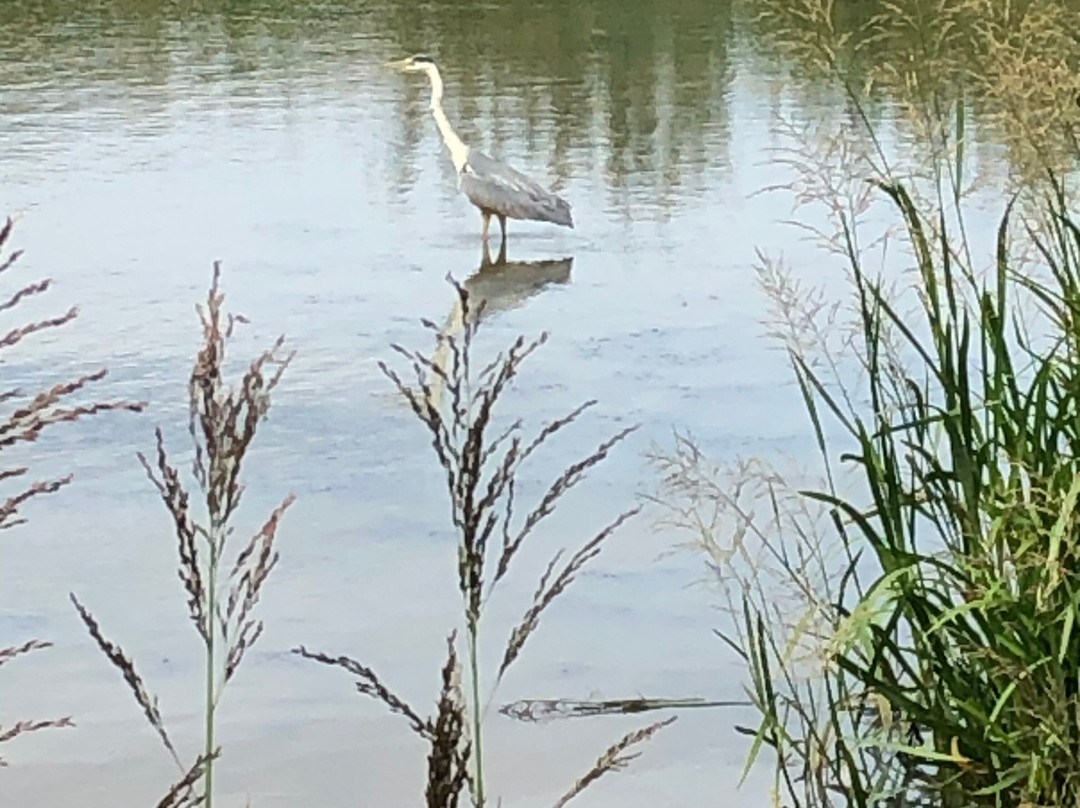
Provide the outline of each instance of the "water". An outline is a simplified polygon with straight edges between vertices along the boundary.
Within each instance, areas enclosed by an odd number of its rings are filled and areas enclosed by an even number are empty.
[[[686,428],[714,455],[804,453],[809,437],[783,357],[761,336],[765,302],[754,284],[754,249],[765,245],[823,275],[829,270],[797,234],[776,224],[790,212],[787,200],[752,193],[788,177],[769,157],[780,111],[802,119],[843,114],[835,99],[789,83],[748,36],[741,11],[725,2],[299,2],[5,2],[0,9],[0,210],[22,212],[14,242],[28,251],[7,285],[53,276],[53,292],[19,309],[19,318],[53,314],[77,302],[82,315],[67,328],[28,342],[5,358],[7,376],[28,389],[104,365],[111,371],[96,395],[149,401],[145,415],[106,416],[54,431],[33,448],[37,474],[76,472],[76,485],[27,509],[31,524],[0,537],[0,644],[40,635],[58,646],[5,667],[0,719],[74,714],[79,729],[37,733],[5,748],[1,804],[153,805],[176,773],[115,673],[92,646],[65,597],[74,590],[137,662],[185,753],[195,750],[199,717],[199,646],[184,613],[168,517],[135,459],[161,423],[172,451],[185,460],[185,379],[199,334],[192,305],[204,295],[213,259],[223,259],[228,307],[253,319],[233,349],[238,368],[280,332],[298,352],[250,460],[243,526],[252,530],[289,491],[299,497],[280,529],[281,560],[260,605],[268,630],[227,692],[221,711],[223,805],[416,805],[425,751],[400,720],[354,695],[347,677],[288,656],[295,644],[350,654],[368,663],[421,710],[434,703],[445,634],[455,625],[455,561],[441,479],[422,428],[399,403],[375,363],[393,359],[390,343],[428,347],[418,318],[447,319],[455,297],[444,276],[467,280],[481,265],[478,215],[456,191],[452,168],[428,113],[426,81],[382,70],[382,62],[423,49],[443,64],[447,112],[464,139],[556,187],[574,205],[575,230],[511,222],[509,257],[517,274],[477,278],[492,298],[481,341],[491,349],[548,330],[552,339],[528,364],[507,408],[535,425],[595,396],[601,403],[586,421],[554,443],[528,474],[532,490],[628,422],[643,426],[563,507],[494,602],[485,657],[494,663],[506,630],[521,613],[550,552],[581,541],[655,484],[641,453]],[[523,697],[740,696],[740,668],[710,630],[720,621],[695,558],[663,555],[680,537],[653,527],[650,516],[629,525],[545,619],[498,695],[501,702]],[[732,726],[750,715],[697,711],[657,737],[631,771],[597,786],[592,805],[726,804],[733,796],[747,744]],[[492,792],[515,806],[548,806],[616,736],[642,721],[615,719],[527,727],[492,716],[487,740]],[[768,798],[762,773],[738,799],[763,806]]]

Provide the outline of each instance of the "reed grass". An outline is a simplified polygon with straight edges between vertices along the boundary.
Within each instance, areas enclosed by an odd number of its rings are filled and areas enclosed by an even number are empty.
[[[472,746],[467,736],[468,719],[466,701],[461,688],[461,670],[455,645],[457,636],[454,631],[447,639],[447,660],[441,671],[441,687],[434,717],[423,717],[405,701],[387,688],[372,670],[353,659],[345,656],[331,657],[323,653],[313,652],[302,646],[294,649],[294,653],[315,662],[341,668],[356,677],[357,692],[382,702],[390,711],[404,717],[412,730],[429,745],[425,798],[429,808],[456,808],[466,787],[473,787],[470,767]]]
[[[609,773],[623,769],[634,759],[640,756],[640,752],[628,752],[630,748],[650,739],[654,734],[675,721],[677,717],[673,716],[628,733],[613,744],[597,759],[589,770],[577,780],[566,793],[555,802],[553,808],[562,808],[603,776]]]
[[[436,718],[424,718],[384,686],[371,669],[347,657],[334,657],[299,647],[294,652],[314,661],[343,668],[356,677],[358,692],[374,698],[405,718],[413,730],[430,744],[427,794],[429,807],[456,805],[467,786],[472,804],[480,808],[491,800],[485,782],[483,730],[485,712],[499,685],[537,629],[543,615],[599,553],[619,527],[639,512],[637,507],[618,514],[568,557],[562,549],[548,561],[525,612],[504,641],[498,668],[488,674],[491,684],[485,692],[478,663],[484,613],[498,584],[510,573],[521,547],[558,506],[636,427],[621,429],[555,477],[537,501],[524,509],[517,496],[518,480],[525,462],[552,438],[577,422],[597,402],[588,401],[528,436],[520,419],[497,428],[498,404],[516,378],[524,361],[546,341],[546,334],[530,342],[521,336],[482,368],[475,367],[475,341],[482,317],[472,310],[468,290],[453,281],[463,326],[460,335],[426,320],[422,324],[435,336],[436,346],[430,355],[395,345],[393,349],[407,361],[412,377],[408,382],[385,362],[379,365],[429,433],[434,454],[445,475],[451,521],[457,534],[458,554],[456,578],[462,600],[467,692],[461,691],[455,632],[448,637],[449,651]],[[603,774],[621,767],[632,757],[625,750],[647,740],[671,720],[629,734],[602,756],[557,805],[563,805]]]
[[[106,370],[100,369],[31,394],[17,388],[0,391],[0,405],[7,409],[0,417],[0,451],[35,442],[47,431],[62,423],[72,423],[87,417],[111,411],[140,412],[144,403],[120,400],[85,403],[78,401],[78,396],[106,377]],[[5,463],[0,472],[0,482],[16,483],[16,491],[7,495],[0,503],[0,531],[24,524],[23,507],[40,497],[56,493],[73,481],[73,475],[25,483],[30,467]],[[9,327],[0,336],[0,350],[8,351],[34,335],[64,327],[77,318],[78,310],[73,307],[60,315]],[[0,744],[11,741],[24,734],[50,728],[74,727],[73,719],[68,716],[55,719],[22,719],[10,724],[0,724]],[[21,286],[0,303],[0,314],[12,313],[22,303],[50,291],[52,280],[45,279]],[[16,221],[8,216],[0,229],[0,276],[5,279],[24,251],[7,249]],[[31,653],[52,647],[52,643],[38,639],[31,639],[16,645],[0,647],[0,667]],[[8,765],[0,756],[0,766]]]
[[[234,519],[245,491],[240,479],[242,466],[260,424],[267,417],[273,392],[294,355],[283,351],[284,336],[252,361],[235,386],[227,385],[226,349],[237,325],[246,322],[245,318],[224,312],[220,263],[215,263],[206,303],[197,308],[202,328],[202,341],[188,381],[189,431],[195,449],[191,472],[205,511],[201,520],[194,512],[189,491],[167,453],[161,428],[156,429],[156,453],[152,459],[140,453],[138,459],[168,512],[178,549],[178,575],[183,586],[188,614],[203,646],[205,662],[203,751],[188,765],[170,737],[156,697],[150,693],[131,656],[105,637],[94,615],[72,593],[71,600],[100,651],[120,671],[138,705],[177,766],[179,778],[159,804],[163,806],[213,806],[214,767],[222,751],[216,741],[217,712],[226,685],[232,680],[245,656],[262,635],[264,624],[254,613],[267,580],[279,560],[275,542],[280,521],[295,498],[289,494],[230,559],[228,541],[235,533]]]
[[[788,478],[762,460],[714,465],[687,439],[658,456],[672,515],[726,582],[733,625],[724,638],[747,665],[748,692],[761,716],[758,725],[739,728],[750,738],[749,767],[766,747],[775,752],[775,789],[791,805],[1075,806],[1080,803],[1080,651],[1075,625],[1080,602],[1075,570],[1080,541],[1077,397],[1080,386],[1080,227],[1073,216],[1075,171],[1080,152],[1072,133],[1076,97],[1058,69],[1080,57],[1074,38],[1045,27],[1066,17],[1050,3],[1021,4],[1007,21],[988,7],[985,21],[970,18],[978,3],[957,4],[936,19],[931,4],[885,3],[877,26],[930,25],[918,46],[947,59],[940,45],[959,13],[986,39],[978,74],[967,74],[1011,128],[1008,139],[1017,172],[998,203],[999,215],[989,254],[978,254],[968,228],[964,94],[931,76],[933,59],[914,59],[893,88],[924,122],[921,159],[903,169],[892,161],[831,38],[836,26],[821,24],[805,46],[838,79],[864,128],[867,151],[836,167],[807,154],[800,201],[824,203],[836,232],[823,234],[826,248],[841,259],[852,295],[835,306],[797,284],[787,268],[763,254],[760,276],[774,306],[769,329],[787,351],[821,460],[815,481]],[[907,269],[907,277],[870,268],[890,264],[868,249],[866,207],[850,200],[866,194],[887,204],[896,224],[877,248]],[[834,4],[807,0],[805,4],[831,14]],[[835,168],[847,184],[821,182]]]
[[[878,571],[853,609],[839,620],[830,661],[879,701],[878,711],[903,722],[911,739],[876,744],[895,754],[896,791],[916,781],[952,804],[1032,803],[1070,806],[1080,800],[1080,703],[1077,698],[1080,650],[1072,630],[1077,607],[1072,559],[1078,548],[1076,505],[1080,471],[1076,464],[1077,329],[1080,232],[1068,213],[1064,188],[1044,199],[1050,231],[1027,230],[1050,273],[1045,282],[1014,270],[1009,248],[1014,205],[1008,204],[999,224],[995,271],[985,283],[956,261],[951,244],[934,241],[903,185],[881,185],[903,218],[918,264],[926,339],[892,307],[877,284],[858,271],[873,418],[845,417],[871,507],[833,492],[811,493],[849,522],[842,528],[874,557]],[[876,333],[886,321],[901,334],[906,353],[917,357],[907,369],[884,367]],[[811,371],[797,367],[810,406],[842,412]],[[1036,328],[1014,308],[1023,300],[1040,303],[1043,313]],[[855,781],[867,801],[879,786]]]

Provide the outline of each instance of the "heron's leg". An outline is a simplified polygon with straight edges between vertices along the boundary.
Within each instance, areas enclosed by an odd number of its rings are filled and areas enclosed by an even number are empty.
[[[498,218],[500,226],[502,243],[505,247],[506,237],[506,216],[499,214]]]
[[[482,217],[482,241],[487,242],[489,238],[489,230],[491,214],[487,211],[481,211]]]

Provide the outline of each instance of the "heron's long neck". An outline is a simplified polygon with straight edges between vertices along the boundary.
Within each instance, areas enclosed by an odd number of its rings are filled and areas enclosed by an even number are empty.
[[[437,68],[433,66],[427,71],[431,84],[431,95],[430,108],[443,139],[450,152],[455,168],[459,173],[464,167],[467,160],[468,148],[454,131],[442,107],[443,83]]]

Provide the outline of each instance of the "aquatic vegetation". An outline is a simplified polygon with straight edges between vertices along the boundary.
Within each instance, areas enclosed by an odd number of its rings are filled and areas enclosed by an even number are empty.
[[[821,233],[851,281],[846,298],[800,286],[789,267],[763,253],[758,269],[775,311],[769,327],[790,355],[823,464],[809,480],[751,460],[717,470],[685,439],[662,459],[673,517],[732,587],[730,644],[745,659],[762,722],[746,729],[754,755],[768,746],[780,753],[777,787],[786,803],[1068,801],[1075,755],[1075,584],[1070,539],[1075,532],[1073,273],[1077,240],[1069,215],[1075,95],[1074,11],[1064,2],[762,0],[738,8],[771,6],[790,26],[787,56],[843,83],[845,132],[823,132],[840,166],[791,153],[799,202],[825,201],[836,231]],[[645,208],[667,216],[674,188],[694,182],[678,203],[696,206],[726,154],[728,103],[747,90],[729,56],[731,12],[723,2],[633,9],[602,2],[559,5],[550,31],[529,23],[478,27],[462,3],[424,7],[464,91],[453,102],[496,146],[518,136],[483,124],[508,112],[483,101],[525,88],[524,144],[551,159],[548,173],[566,178],[574,165],[594,168],[584,180],[609,193],[594,213],[632,219]],[[402,717],[427,748],[426,804],[492,803],[490,698],[524,653],[555,602],[613,534],[588,534],[544,570],[516,622],[495,637],[505,578],[521,573],[524,541],[546,517],[545,496],[523,510],[514,477],[551,433],[534,437],[494,412],[535,343],[520,341],[492,366],[470,374],[470,339],[437,336],[435,353],[404,351],[405,373],[385,368],[428,433],[447,484],[456,542],[461,614],[449,614],[429,699],[404,698],[380,674],[383,663],[298,649],[314,661],[345,670],[362,692]],[[213,795],[217,698],[260,631],[255,605],[275,560],[277,512],[250,546],[250,567],[229,574],[236,545],[187,522],[189,487],[159,438],[158,455],[142,459],[173,520],[188,611],[207,651],[206,733],[198,759],[179,754],[164,716],[129,656],[105,636],[93,614],[77,605],[94,639],[126,681],[182,773],[161,804],[188,804]],[[407,3],[372,10],[380,37],[360,36],[359,13],[306,26],[300,3],[266,26],[259,8],[219,19],[196,15],[224,50],[200,37],[175,37],[215,58],[207,71],[173,71],[188,53],[152,44],[144,50],[153,67],[130,74],[131,58],[108,69],[171,87],[171,77],[195,75],[195,99],[231,69],[249,87],[270,52],[280,77],[317,76],[354,91],[364,71],[349,43],[400,44],[418,31]],[[960,213],[973,178],[969,131],[991,124],[998,136],[978,139],[995,168],[1016,167],[1017,202],[999,196],[1000,247],[969,242]],[[538,700],[507,706],[506,713],[532,719],[693,708],[713,703],[639,697],[606,701]],[[404,94],[392,162],[401,166],[397,189],[408,189],[418,167],[417,97]],[[558,802],[564,805],[606,772],[618,769],[661,724],[653,724],[614,743]],[[490,272],[467,282],[446,330],[479,321],[477,300],[506,280]],[[193,417],[195,445],[206,446],[202,492],[239,486],[224,473],[216,485],[207,429]],[[80,64],[100,26],[86,25],[61,38]],[[550,508],[590,469],[585,461],[550,488]],[[798,85],[767,94],[750,89],[753,98],[783,109]],[[887,208],[891,232],[867,231],[865,212]],[[901,165],[890,152],[894,136],[913,146]],[[558,429],[563,440],[587,415],[578,409]],[[28,57],[31,78],[57,60]],[[13,26],[13,45],[41,48]],[[888,143],[873,137],[879,120],[890,126]],[[556,284],[570,267],[545,267]],[[53,11],[30,26],[55,28]],[[144,11],[151,21],[173,20],[159,9]],[[176,26],[147,25],[157,38]],[[990,144],[1007,143],[1010,162]],[[534,13],[522,4],[500,14]]]
[[[981,141],[1004,144],[1009,166],[1020,182],[1039,181],[1048,167],[1060,174],[1069,171],[1075,152],[1075,133],[1079,123],[1080,58],[1074,33],[1080,25],[1080,7],[1063,0],[1035,0],[1008,4],[993,0],[793,0],[753,0],[753,28],[760,45],[800,75],[841,83],[862,123],[881,130],[898,122],[907,128],[923,161],[913,169],[933,173],[940,148],[964,149],[965,127],[960,125],[952,139],[947,121],[958,106],[978,129]],[[878,161],[877,170],[887,170],[886,161]]]
[[[76,398],[88,388],[106,377],[106,369],[100,369],[29,395],[21,389],[10,389],[0,393],[0,404],[7,406],[7,412],[0,419],[0,450],[9,450],[14,447],[35,442],[43,433],[59,424],[75,422],[86,417],[110,411],[142,411],[144,403],[118,400],[81,403]],[[6,465],[0,472],[0,480],[23,483],[0,503],[0,530],[10,529],[26,522],[21,510],[27,503],[39,497],[55,493],[72,482],[72,475],[25,484],[24,479],[31,471],[26,465]],[[0,338],[0,350],[9,350],[35,334],[60,328],[77,318],[77,309],[72,307],[64,314],[11,327]],[[71,716],[52,719],[21,719],[10,725],[0,724],[0,743],[10,742],[20,735],[44,729],[74,726]],[[0,312],[12,312],[23,302],[48,291],[53,283],[46,279],[20,287],[0,304]],[[31,639],[16,645],[0,647],[0,667],[30,653],[50,648],[52,643],[39,639]],[[14,220],[8,216],[0,230],[0,276],[10,271],[23,253],[20,249],[5,254],[3,250],[13,232]],[[0,756],[0,767],[6,764]]]
[[[724,581],[733,625],[724,638],[745,662],[759,724],[741,729],[752,739],[748,767],[766,746],[776,751],[776,788],[786,801],[802,805],[1076,805],[1080,799],[1080,648],[1076,632],[1080,428],[1076,419],[1080,372],[1080,227],[1070,212],[1077,151],[1071,132],[1075,92],[1036,97],[998,80],[1015,58],[1063,65],[1076,58],[1075,44],[1035,55],[1014,34],[1061,18],[1050,3],[1031,3],[1005,23],[992,14],[978,23],[1002,42],[976,81],[1012,127],[1016,174],[1000,201],[996,232],[983,259],[971,239],[964,172],[964,100],[924,81],[916,58],[909,78],[893,87],[925,122],[920,169],[903,169],[891,161],[850,70],[836,57],[835,4],[807,0],[824,24],[804,44],[841,82],[869,141],[862,154],[836,132],[826,153],[792,153],[805,166],[793,188],[800,204],[822,203],[835,230],[817,234],[842,265],[852,295],[845,300],[805,286],[775,257],[761,254],[759,272],[773,309],[766,327],[788,353],[820,455],[818,472],[792,479],[761,459],[716,466],[687,439],[656,456],[672,509],[669,513]],[[884,4],[876,24],[898,30],[931,11],[923,3]],[[899,226],[877,233],[865,212],[883,201]],[[1023,126],[1043,102],[1053,135]],[[937,19],[941,36],[952,26],[947,15]],[[970,14],[978,2],[953,6]],[[1039,41],[1063,43],[1052,31]]]
[[[750,694],[762,721],[744,730],[752,737],[751,762],[765,745],[778,752],[777,787],[798,805],[926,804],[971,805],[1009,804],[1071,805],[1076,803],[1080,654],[1076,631],[1078,526],[1077,408],[1080,229],[1064,208],[1064,196],[1047,199],[1053,229],[1026,233],[1045,261],[1049,281],[1018,271],[1008,248],[1013,224],[1031,226],[1009,206],[1000,222],[996,272],[985,281],[958,263],[953,243],[933,240],[903,185],[880,185],[900,211],[917,256],[921,306],[914,317],[852,258],[862,332],[855,337],[866,393],[858,395],[855,381],[829,377],[829,366],[790,346],[793,365],[822,455],[823,481],[793,483],[762,462],[715,468],[687,440],[659,459],[676,520],[726,584],[735,627],[725,639],[748,664]]]
[[[156,455],[152,460],[140,453],[139,460],[157,490],[173,524],[178,550],[178,573],[185,592],[188,614],[204,646],[206,663],[203,750],[190,765],[184,761],[168,734],[156,697],[151,694],[129,655],[105,637],[94,615],[71,594],[71,600],[101,652],[121,672],[139,706],[179,769],[180,775],[159,806],[212,806],[214,765],[221,752],[215,740],[217,710],[225,687],[233,678],[246,654],[263,633],[263,622],[254,615],[264,585],[279,559],[275,544],[279,523],[294,498],[289,494],[230,560],[227,556],[228,541],[235,531],[232,521],[245,491],[239,479],[244,458],[270,406],[270,396],[294,356],[283,352],[284,336],[253,360],[234,388],[226,384],[226,349],[236,326],[246,319],[223,311],[224,295],[220,290],[221,265],[215,262],[212,281],[205,305],[199,307],[203,336],[189,379],[189,431],[195,448],[191,471],[206,509],[202,520],[193,513],[190,492],[167,454],[161,429],[156,430]]]
[[[455,808],[459,803],[462,791],[472,780],[469,768],[472,748],[466,737],[467,709],[460,681],[461,673],[456,651],[456,632],[452,632],[447,641],[448,653],[447,661],[441,672],[442,683],[434,718],[423,718],[406,702],[388,689],[371,669],[346,656],[333,657],[301,647],[293,651],[301,656],[322,664],[340,667],[355,677],[357,692],[383,702],[393,712],[405,717],[413,731],[430,744],[425,797],[428,808]]]
[[[415,732],[431,744],[426,792],[429,806],[454,806],[466,784],[477,808],[488,803],[483,756],[483,723],[485,707],[537,628],[543,614],[574,581],[583,568],[598,555],[614,532],[640,510],[634,507],[616,516],[564,560],[564,550],[555,554],[540,577],[529,606],[504,642],[499,668],[489,674],[493,684],[484,694],[478,655],[483,614],[498,583],[508,575],[521,547],[567,495],[637,427],[621,429],[556,477],[536,503],[519,516],[518,481],[523,464],[551,438],[572,425],[597,402],[588,401],[527,437],[520,419],[496,430],[497,405],[527,358],[545,342],[546,334],[532,341],[520,337],[477,372],[474,366],[474,342],[482,318],[472,315],[468,291],[455,283],[462,324],[460,335],[424,320],[424,326],[436,336],[436,349],[429,355],[394,345],[395,350],[408,361],[414,378],[409,383],[384,362],[379,365],[431,436],[432,448],[444,473],[458,545],[457,579],[463,607],[467,693],[460,687],[461,672],[455,648],[457,632],[450,633],[436,718],[426,720],[383,685],[371,668],[345,656],[334,657],[299,647],[295,653],[321,663],[343,668],[357,678],[357,691],[383,702],[391,711],[403,715]],[[625,750],[644,741],[674,719],[668,719],[630,733],[605,752],[557,804],[564,804],[604,774],[618,769],[632,758]]]

